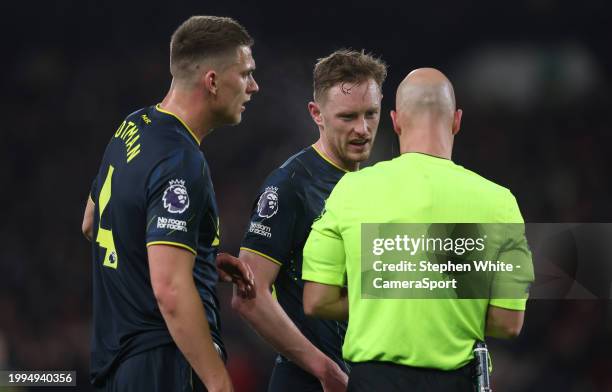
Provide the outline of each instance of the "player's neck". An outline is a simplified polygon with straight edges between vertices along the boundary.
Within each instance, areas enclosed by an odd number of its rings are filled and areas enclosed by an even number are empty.
[[[188,126],[191,131],[198,139],[201,142],[206,135],[212,131],[213,124],[208,114],[205,110],[205,105],[199,104],[201,97],[197,97],[198,92],[178,88],[173,84],[160,105],[161,108],[172,113],[178,117]]]
[[[452,138],[446,137],[436,133],[438,131],[424,130],[414,130],[410,131],[403,131],[399,139],[400,149],[401,154],[412,152],[416,152],[451,160],[453,143]]]
[[[314,145],[318,152],[324,156],[324,158],[332,162],[334,166],[336,166],[343,170],[348,171],[357,171],[359,168],[359,162],[345,162],[339,158],[329,146],[320,138]]]

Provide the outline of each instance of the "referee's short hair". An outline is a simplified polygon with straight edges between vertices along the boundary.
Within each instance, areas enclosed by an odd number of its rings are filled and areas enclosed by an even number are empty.
[[[357,51],[349,49],[340,49],[326,57],[318,59],[313,71],[313,80],[314,100],[320,102],[325,99],[325,93],[335,85],[342,82],[353,83],[362,82],[371,78],[376,82],[382,92],[382,85],[387,75],[387,67],[384,61],[364,51]]]
[[[180,79],[189,79],[197,69],[200,62],[208,60],[214,60],[230,53],[240,46],[252,46],[254,41],[245,28],[232,18],[213,16],[192,16],[179,26],[173,34],[170,45],[170,70],[173,77]]]

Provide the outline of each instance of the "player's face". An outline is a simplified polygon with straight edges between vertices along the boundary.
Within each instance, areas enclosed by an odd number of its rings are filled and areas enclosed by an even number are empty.
[[[245,108],[245,104],[251,99],[251,95],[257,92],[259,88],[253,77],[253,72],[255,69],[255,64],[250,47],[244,46],[240,46],[237,50],[237,55],[232,59],[232,63],[219,73],[218,83],[217,112],[219,119],[219,123],[226,124],[238,124],[241,120],[241,115]]]
[[[369,157],[376,134],[380,117],[380,108],[382,96],[380,89],[373,78],[358,84],[350,83],[339,83],[327,91],[327,97],[319,106],[321,116],[319,125],[327,146],[332,154],[348,168],[355,167],[355,164],[364,161]]]

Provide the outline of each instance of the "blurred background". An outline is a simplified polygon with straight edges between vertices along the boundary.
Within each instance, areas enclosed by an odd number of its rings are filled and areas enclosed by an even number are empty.
[[[566,2],[552,0],[417,2],[354,1],[350,3],[286,2],[183,1],[172,5],[160,2],[100,2],[67,0],[55,2],[6,2],[2,6],[2,71],[0,197],[0,369],[77,369],[78,390],[88,391],[89,339],[91,308],[91,249],[79,230],[89,188],[108,140],[124,117],[136,109],[160,102],[169,86],[168,55],[170,35],[180,23],[193,14],[231,15],[243,24],[255,39],[256,78],[261,90],[248,105],[240,126],[217,129],[201,144],[210,164],[220,209],[222,249],[236,255],[259,183],[288,157],[316,140],[318,133],[306,110],[312,96],[311,75],[315,60],[341,47],[362,48],[382,57],[390,66],[384,89],[383,114],[370,164],[396,156],[398,151],[387,112],[393,108],[395,88],[410,70],[429,65],[443,70],[455,85],[458,105],[464,111],[462,131],[457,138],[453,160],[513,190],[527,222],[611,222],[612,212],[612,159],[608,152],[612,137],[610,119],[612,104],[611,5],[605,1]],[[491,342],[495,370],[493,378],[496,391],[612,391],[612,315],[609,301],[535,301],[529,302],[523,334],[514,342]],[[228,363],[237,391],[264,391],[275,354],[230,308],[231,288],[221,284],[223,332],[230,356]]]

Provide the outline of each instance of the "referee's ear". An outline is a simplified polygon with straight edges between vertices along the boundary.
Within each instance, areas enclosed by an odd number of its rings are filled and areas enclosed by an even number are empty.
[[[459,132],[461,123],[462,115],[462,111],[463,110],[459,109],[455,111],[453,120],[452,131],[452,135],[454,136]]]
[[[397,117],[398,115],[396,111],[392,110],[391,109],[390,114],[392,120],[393,128],[398,137],[401,136],[401,128],[397,121]]]

